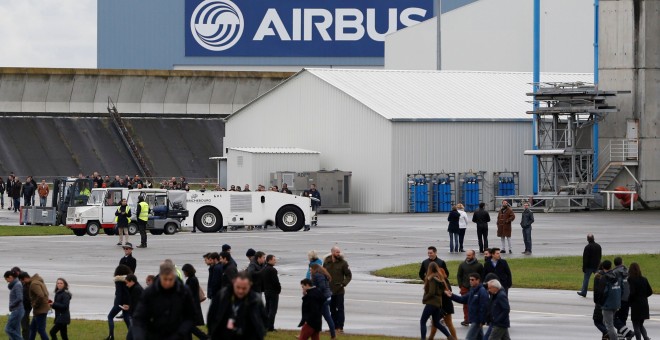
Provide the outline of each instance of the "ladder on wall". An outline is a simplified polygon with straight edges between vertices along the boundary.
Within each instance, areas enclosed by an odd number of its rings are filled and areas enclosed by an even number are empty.
[[[108,111],[112,119],[113,123],[130,154],[135,164],[143,177],[147,178],[151,178],[152,174],[142,154],[136,144],[132,136],[126,127],[113,101],[108,96]]]

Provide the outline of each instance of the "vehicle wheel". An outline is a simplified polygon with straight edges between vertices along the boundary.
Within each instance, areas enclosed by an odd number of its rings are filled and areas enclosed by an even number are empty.
[[[277,227],[286,232],[290,232],[297,231],[301,230],[304,226],[305,221],[304,219],[304,215],[300,209],[294,206],[285,206],[279,210],[276,216],[276,221]]]
[[[84,229],[72,229],[73,233],[77,236],[84,236],[86,234],[86,230]]]
[[[115,229],[113,228],[103,228],[104,233],[107,235],[115,235]]]
[[[138,228],[136,224],[134,223],[129,223],[128,227],[128,231],[129,235],[134,235],[138,233]]]
[[[194,220],[195,225],[200,231],[208,233],[209,232],[217,232],[222,226],[222,217],[218,210],[214,208],[210,207],[205,207],[200,209],[195,215]]]
[[[148,231],[153,235],[162,235],[164,231],[159,229],[153,229]]]
[[[87,222],[86,233],[91,236],[95,236],[98,235],[99,231],[100,231],[101,227],[99,223],[95,221]]]
[[[174,223],[168,223],[164,226],[164,230],[163,230],[166,235],[171,235],[176,233],[178,229],[176,224]]]

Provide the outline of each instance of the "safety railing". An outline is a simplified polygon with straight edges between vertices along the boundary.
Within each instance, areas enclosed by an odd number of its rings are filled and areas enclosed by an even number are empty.
[[[599,151],[598,161],[599,169],[604,169],[610,162],[618,162],[637,161],[639,154],[639,141],[631,139],[617,139],[613,140],[609,140]]]

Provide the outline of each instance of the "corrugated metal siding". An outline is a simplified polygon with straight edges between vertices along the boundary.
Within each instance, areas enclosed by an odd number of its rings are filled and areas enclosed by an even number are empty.
[[[398,122],[393,124],[392,155],[392,174],[391,183],[393,190],[392,200],[393,212],[407,212],[407,187],[405,178],[408,173],[426,173],[451,172],[486,171],[484,188],[485,192],[484,200],[492,209],[492,177],[494,171],[520,171],[520,193],[531,193],[532,185],[532,157],[522,155],[532,144],[532,124],[525,122],[440,122],[428,123]]]
[[[504,119],[523,120],[532,120],[525,112],[531,108],[530,99],[525,93],[532,91],[532,72],[482,72],[460,71],[418,71],[318,69],[305,70],[341,90],[388,119],[432,119],[455,120],[500,120]],[[545,82],[562,82],[575,81],[592,82],[594,74],[541,73],[541,79]]]
[[[229,147],[297,147],[321,152],[321,168],[353,171],[351,193],[351,209],[357,212],[388,212],[392,210],[391,201],[391,123],[365,106],[358,103],[350,96],[338,90],[333,86],[308,73],[299,75],[295,81],[286,83],[277,88],[276,96],[272,93],[262,97],[243,109],[241,113],[228,120],[226,130],[225,145]]]

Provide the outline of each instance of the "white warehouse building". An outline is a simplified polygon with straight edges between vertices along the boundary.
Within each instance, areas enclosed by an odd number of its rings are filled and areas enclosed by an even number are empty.
[[[265,147],[301,148],[320,152],[320,168],[352,171],[351,208],[354,212],[385,213],[408,212],[407,173],[452,173],[485,171],[484,200],[493,208],[492,172],[515,171],[520,173],[520,194],[532,193],[532,158],[523,155],[523,151],[532,148],[532,118],[525,112],[531,109],[527,92],[531,92],[532,73],[518,72],[416,71],[313,69],[305,69],[290,78],[228,117],[224,144],[226,148]],[[592,81],[593,74],[575,74],[541,73],[543,82]]]

